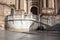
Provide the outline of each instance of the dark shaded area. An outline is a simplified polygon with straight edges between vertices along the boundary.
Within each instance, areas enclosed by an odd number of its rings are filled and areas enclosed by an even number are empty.
[[[7,29],[7,24],[8,26],[7,21],[8,15],[7,17],[6,15],[5,20],[5,29]]]
[[[59,8],[57,15],[60,15],[60,10]]]
[[[38,31],[39,30],[43,31],[44,29],[44,27],[42,26],[37,26],[39,27],[35,30]]]
[[[32,6],[31,11],[34,15],[37,15],[37,10],[38,12],[37,7],[33,7]]]
[[[60,31],[60,23],[57,24],[53,26],[52,27],[51,29],[56,31]]]
[[[60,31],[60,23],[56,24],[52,26],[50,26],[46,24],[41,23],[40,26],[35,30],[39,31],[37,30],[46,31]],[[46,25],[44,26],[48,28],[45,29],[43,25]]]
[[[12,19],[14,14],[14,9],[11,8],[11,14],[6,16],[5,19],[5,29],[8,29],[7,25],[9,24],[7,23],[8,21],[8,16],[12,16]],[[13,6],[12,4],[11,6]]]

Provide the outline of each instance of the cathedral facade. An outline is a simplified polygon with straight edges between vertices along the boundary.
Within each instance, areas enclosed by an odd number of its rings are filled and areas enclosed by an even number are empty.
[[[19,10],[20,9],[24,10],[26,13],[31,13],[32,12],[33,14],[40,14],[41,12],[43,13],[43,12],[46,13],[46,11],[48,12],[47,10],[52,10],[52,12],[54,11],[55,12],[57,10],[58,7],[57,7],[57,3],[59,3],[56,0],[21,0],[21,1],[20,0],[16,0],[16,10]],[[21,3],[19,4],[19,3]],[[20,2],[19,1],[20,1]]]

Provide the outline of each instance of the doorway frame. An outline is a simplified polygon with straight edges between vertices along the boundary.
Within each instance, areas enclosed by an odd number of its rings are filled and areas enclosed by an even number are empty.
[[[39,15],[39,7],[35,5],[34,5],[30,7],[30,12],[31,14],[31,9],[32,7],[36,7],[37,9],[37,15]]]

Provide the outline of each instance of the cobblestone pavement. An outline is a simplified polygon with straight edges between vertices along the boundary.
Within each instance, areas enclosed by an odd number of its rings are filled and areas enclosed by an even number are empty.
[[[48,31],[42,31],[29,33],[20,33],[7,31],[1,31],[0,29],[0,40],[60,40],[60,32],[55,31],[51,31],[47,32]]]

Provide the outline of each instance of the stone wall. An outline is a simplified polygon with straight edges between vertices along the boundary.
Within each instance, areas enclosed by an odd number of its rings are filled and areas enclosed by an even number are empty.
[[[5,17],[10,14],[11,8],[7,6],[3,5],[0,5],[0,29],[3,30],[5,29]]]
[[[0,29],[3,30],[5,29],[5,18],[8,14],[9,16],[11,12],[11,7],[10,9],[9,5],[15,5],[15,0],[0,0]]]

